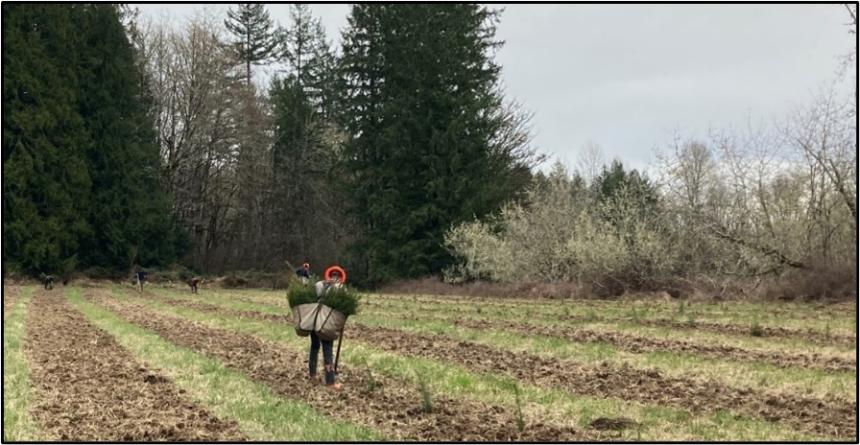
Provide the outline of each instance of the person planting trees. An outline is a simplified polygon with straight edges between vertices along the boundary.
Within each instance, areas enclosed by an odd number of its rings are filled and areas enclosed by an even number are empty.
[[[319,338],[316,332],[310,332],[311,344],[309,362],[309,377],[311,381],[316,380],[317,366],[317,361],[320,348],[323,350],[323,355],[325,375],[325,385],[335,390],[340,390],[343,386],[339,383],[335,382],[336,376],[336,371],[334,367],[333,346],[335,340],[326,340]],[[327,295],[332,289],[341,289],[345,273],[338,267],[334,266],[326,270],[325,279],[317,282],[315,286],[317,296],[320,300]]]
[[[146,281],[146,272],[142,269],[138,269],[136,273],[135,272],[135,277],[137,281],[137,285],[139,289],[139,292],[142,293],[143,289],[144,282]]]
[[[197,294],[198,292],[198,285],[202,280],[198,277],[194,277],[188,280],[188,282],[192,293]]]
[[[43,280],[44,288],[47,290],[52,290],[55,279],[54,276],[49,274],[50,275],[45,275]]]
[[[305,262],[302,267],[296,270],[296,274],[300,279],[302,284],[306,284],[310,281],[310,276],[309,263]]]

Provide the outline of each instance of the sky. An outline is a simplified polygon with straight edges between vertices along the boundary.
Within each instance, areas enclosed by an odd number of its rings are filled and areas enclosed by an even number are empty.
[[[619,158],[629,167],[652,170],[655,162],[655,150],[664,150],[677,134],[685,137],[704,138],[710,129],[740,128],[749,121],[774,122],[810,100],[814,91],[835,78],[840,56],[856,50],[853,35],[848,33],[848,15],[842,5],[771,4],[665,5],[506,4],[490,6],[503,9],[496,37],[506,43],[493,57],[502,67],[501,81],[507,98],[520,102],[533,115],[534,144],[540,152],[573,168],[582,149],[589,142],[597,143],[606,159]],[[144,17],[166,16],[177,24],[202,11],[224,17],[230,5],[137,4]],[[309,7],[321,19],[329,39],[338,45],[351,7],[345,4],[314,4]],[[272,4],[267,6],[273,20],[283,25],[289,24],[289,4]],[[552,162],[547,162],[540,168],[546,170]]]

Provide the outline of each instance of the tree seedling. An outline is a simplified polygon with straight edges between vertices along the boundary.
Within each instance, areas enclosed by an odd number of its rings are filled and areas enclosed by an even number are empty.
[[[367,388],[368,392],[373,392],[382,386],[382,384],[375,379],[372,372],[369,371],[369,376],[367,384]]]
[[[522,409],[522,405],[519,386],[515,383],[513,386],[515,396],[516,410],[515,417],[517,428],[520,433],[523,433],[525,428],[525,423],[523,414]]]
[[[753,322],[751,329],[750,334],[755,337],[762,337],[764,334],[763,330],[759,322],[758,318],[756,318]]]
[[[427,413],[433,413],[432,395],[428,384],[427,384],[425,376],[424,377],[421,373],[417,374],[418,380],[418,387],[421,397],[421,406],[422,412]]]

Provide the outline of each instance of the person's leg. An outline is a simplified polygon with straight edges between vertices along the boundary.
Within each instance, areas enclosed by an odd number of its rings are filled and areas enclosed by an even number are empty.
[[[311,332],[310,336],[311,340],[311,345],[309,359],[309,375],[312,380],[315,377],[317,372],[317,362],[319,353],[320,345],[320,340],[314,332]]]
[[[325,374],[325,385],[331,385],[335,383],[335,373],[333,367],[333,341],[322,341],[323,356],[324,360]]]

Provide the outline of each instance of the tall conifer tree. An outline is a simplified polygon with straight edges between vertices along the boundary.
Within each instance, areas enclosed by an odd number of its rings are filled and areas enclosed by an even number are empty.
[[[228,18],[225,22],[225,26],[236,37],[235,44],[239,58],[246,65],[246,83],[249,87],[251,83],[251,65],[261,63],[272,57],[278,44],[270,17],[268,12],[263,4],[239,4],[236,10],[230,9],[228,13]]]
[[[391,5],[363,4],[354,6],[344,36],[342,66],[345,84],[344,99],[344,122],[351,136],[346,146],[347,171],[351,172],[350,187],[352,209],[365,230],[365,238],[356,247],[364,258],[369,279],[376,282],[399,277],[416,277],[438,272],[452,260],[442,246],[443,233],[452,224],[496,210],[510,195],[509,178],[518,167],[514,159],[493,149],[494,138],[502,128],[501,97],[498,91],[499,66],[492,59],[494,50],[502,44],[495,40],[496,13],[479,5]]]
[[[3,4],[3,54],[2,154],[3,162],[3,263],[25,273],[63,273],[73,270],[78,264],[79,238],[92,230],[87,217],[91,181],[84,154],[92,142],[76,106],[80,94],[78,73],[69,67],[77,66],[78,32],[71,21],[72,8],[53,5]]]

